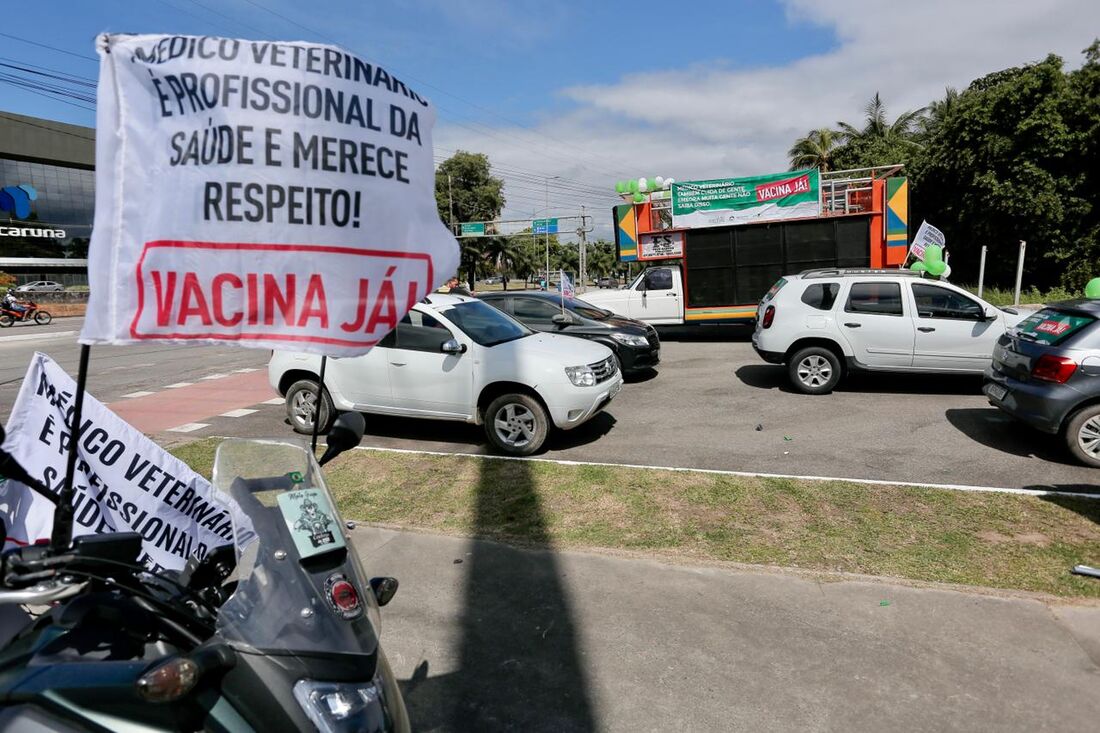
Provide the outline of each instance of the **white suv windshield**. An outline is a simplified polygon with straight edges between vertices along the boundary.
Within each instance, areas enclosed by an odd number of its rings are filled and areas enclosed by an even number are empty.
[[[451,306],[436,306],[439,312],[474,341],[480,345],[488,347],[530,335],[532,331],[494,307],[480,301],[464,301]]]

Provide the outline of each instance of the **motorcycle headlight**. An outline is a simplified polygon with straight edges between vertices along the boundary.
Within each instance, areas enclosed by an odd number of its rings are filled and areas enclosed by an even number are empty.
[[[306,715],[321,733],[382,732],[392,728],[381,681],[377,676],[373,682],[353,683],[329,682],[304,679],[297,682],[292,690],[295,698]]]
[[[645,347],[649,345],[647,339],[643,336],[621,333],[612,333],[611,336],[614,340],[627,346],[640,347]]]
[[[591,368],[586,365],[578,366],[566,367],[565,372],[574,386],[594,386],[596,383],[596,377]]]

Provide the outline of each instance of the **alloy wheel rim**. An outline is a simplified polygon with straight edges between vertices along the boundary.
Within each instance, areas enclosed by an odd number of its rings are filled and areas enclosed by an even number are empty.
[[[494,422],[494,429],[499,439],[508,446],[519,448],[527,445],[533,440],[536,428],[536,422],[535,415],[527,408],[521,404],[512,403],[507,405],[497,412]]]
[[[304,425],[309,426],[313,424],[315,413],[314,403],[315,401],[315,395],[311,392],[307,390],[300,390],[294,397],[292,403],[292,407],[295,417]]]
[[[800,361],[796,370],[800,382],[811,387],[820,387],[829,381],[833,372],[831,365],[828,360],[817,354],[808,356]]]
[[[1083,423],[1078,433],[1078,442],[1082,450],[1088,455],[1094,458],[1100,458],[1100,415],[1091,418]]]

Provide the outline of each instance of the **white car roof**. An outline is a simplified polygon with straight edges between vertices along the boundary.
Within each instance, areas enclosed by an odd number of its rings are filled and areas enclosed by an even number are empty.
[[[422,302],[432,306],[452,306],[464,302],[476,301],[477,299],[469,296],[453,295],[448,294],[432,293],[427,296]]]

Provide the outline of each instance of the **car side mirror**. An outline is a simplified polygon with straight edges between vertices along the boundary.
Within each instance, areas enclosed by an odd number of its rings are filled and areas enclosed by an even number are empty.
[[[361,412],[341,412],[336,418],[326,437],[327,448],[319,461],[319,465],[324,465],[341,453],[358,446],[362,440],[366,428],[365,419]]]
[[[997,319],[997,315],[994,309],[985,307],[983,307],[982,315],[980,320],[988,322],[988,321],[992,321]]]
[[[563,313],[559,313],[552,316],[551,320],[553,324],[564,327],[565,326],[573,325],[575,321],[570,315]]]
[[[451,338],[441,343],[440,348],[441,352],[454,355],[465,353],[467,349],[466,345],[461,343],[456,339]]]

